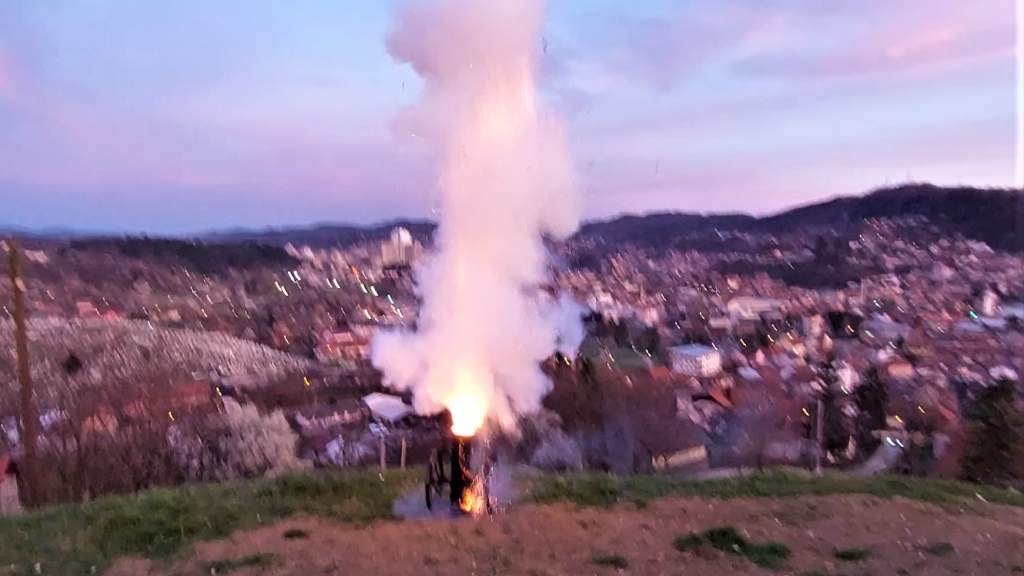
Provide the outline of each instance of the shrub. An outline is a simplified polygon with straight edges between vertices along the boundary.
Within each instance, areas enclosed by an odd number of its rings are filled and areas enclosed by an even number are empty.
[[[763,568],[774,569],[780,568],[791,553],[788,547],[783,544],[775,542],[760,544],[750,542],[730,525],[711,529],[699,534],[693,534],[677,537],[673,542],[674,547],[681,551],[693,551],[706,544],[718,550],[729,554],[743,556],[753,563]]]
[[[191,480],[216,481],[277,475],[303,467],[303,463],[296,454],[297,437],[279,410],[263,415],[252,405],[243,406],[227,404],[231,407],[221,419],[220,415],[212,416],[203,429],[188,431],[176,429],[171,438],[179,464]]]
[[[952,554],[955,552],[955,548],[951,543],[945,542],[940,542],[924,546],[923,551],[934,556],[947,556]]]
[[[833,551],[833,556],[839,560],[849,562],[859,562],[865,560],[871,556],[871,551],[863,548],[848,548],[846,549],[837,549]]]
[[[583,463],[582,453],[578,444],[562,430],[553,430],[534,452],[531,458],[531,464],[538,468],[548,471],[569,471],[582,469]]]
[[[252,554],[236,559],[217,560],[207,564],[208,572],[213,575],[230,573],[235,570],[247,568],[263,568],[271,566],[276,560],[275,556],[271,554]]]
[[[630,563],[626,558],[618,554],[595,554],[592,558],[592,563],[598,565],[611,567],[619,569],[624,569],[629,567]]]
[[[962,473],[965,480],[982,483],[1001,483],[1014,479],[1014,453],[1019,443],[1022,418],[1016,406],[1016,384],[1008,379],[1004,379],[984,389],[966,412],[968,439],[967,446],[962,462]]]

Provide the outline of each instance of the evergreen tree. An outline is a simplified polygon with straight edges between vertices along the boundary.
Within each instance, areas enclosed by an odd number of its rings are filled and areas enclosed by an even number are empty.
[[[823,408],[823,444],[822,448],[827,452],[839,452],[845,450],[850,440],[852,426],[849,418],[843,410],[844,395],[837,391],[836,385],[838,378],[833,364],[830,360],[819,368],[818,373],[824,385],[824,389],[820,397]]]
[[[830,386],[825,389],[821,397],[824,411],[823,418],[823,447],[826,452],[838,453],[846,449],[851,437],[851,423],[849,417],[843,412],[843,399],[841,393],[837,392],[834,387]]]
[[[859,413],[857,421],[857,443],[865,453],[874,450],[881,441],[871,435],[873,431],[885,429],[888,403],[888,390],[886,385],[882,380],[876,367],[871,367],[865,375],[864,382],[856,389],[855,398]]]
[[[638,348],[643,352],[647,352],[658,359],[663,356],[661,337],[657,329],[652,326],[644,329],[638,340]]]
[[[999,483],[1013,479],[1013,458],[1021,438],[1022,421],[1020,412],[1016,404],[1016,384],[1008,379],[1003,379],[981,392],[966,412],[967,426],[967,446],[962,462],[962,475],[965,480],[982,483]]]
[[[613,336],[616,346],[621,347],[626,347],[630,346],[631,341],[629,329],[625,322],[620,320],[613,325]]]

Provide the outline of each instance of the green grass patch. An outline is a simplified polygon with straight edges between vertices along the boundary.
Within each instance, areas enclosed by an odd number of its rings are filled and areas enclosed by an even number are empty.
[[[308,531],[301,529],[287,529],[282,535],[284,539],[289,540],[305,539],[308,538]]]
[[[675,538],[672,545],[678,550],[682,552],[689,552],[694,551],[701,547],[705,542],[703,535],[694,533]]]
[[[696,533],[678,537],[673,542],[673,546],[679,551],[693,551],[707,544],[717,550],[730,554],[744,557],[758,566],[769,569],[780,569],[785,563],[791,553],[788,547],[784,544],[773,542],[762,544],[751,542],[741,535],[737,529],[729,525],[711,529],[701,533]]]
[[[860,562],[865,560],[871,556],[871,551],[864,548],[845,548],[843,549],[835,549],[833,552],[833,556],[837,559],[846,562]]]
[[[955,548],[950,542],[938,542],[940,543],[935,543],[922,547],[922,550],[930,555],[942,557],[951,555],[955,553]]]
[[[622,477],[605,474],[536,475],[528,478],[528,488],[531,498],[537,502],[567,501],[581,505],[605,507],[624,502],[636,503],[670,496],[727,499],[745,497],[793,497],[809,495],[826,496],[848,494],[872,495],[881,498],[900,497],[943,505],[972,505],[979,502],[978,495],[990,503],[1024,507],[1024,494],[998,488],[951,481],[923,479],[898,476],[884,476],[861,478],[835,474],[818,477],[788,473],[766,473],[721,480],[696,481],[663,476],[642,476]]]
[[[265,568],[273,565],[277,559],[273,554],[253,554],[239,558],[213,561],[206,564],[206,572],[213,575],[227,574],[238,569],[249,568]]]
[[[392,503],[401,491],[419,481],[419,473],[392,471],[380,476],[376,471],[336,473],[312,473],[267,480],[188,486],[147,491],[132,495],[101,498],[85,504],[53,506],[19,516],[0,519],[0,566],[15,567],[15,572],[32,573],[34,563],[40,563],[42,574],[75,574],[102,573],[117,557],[135,555],[159,560],[168,558],[196,541],[225,537],[235,530],[250,528],[299,513],[317,515],[361,524],[392,516]]]
[[[628,568],[630,564],[627,558],[618,554],[602,554],[594,554],[591,560],[593,564],[603,566],[619,569],[624,569]]]

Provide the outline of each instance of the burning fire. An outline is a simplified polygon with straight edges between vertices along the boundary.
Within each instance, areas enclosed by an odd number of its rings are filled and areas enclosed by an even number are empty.
[[[451,432],[457,438],[453,449],[452,476],[453,505],[457,505],[462,513],[475,516],[485,513],[489,510],[487,488],[488,467],[484,466],[476,469],[471,457],[472,447],[478,442],[477,435],[488,416],[489,405],[487,392],[490,382],[486,377],[486,372],[463,369],[458,371],[454,381],[453,394],[446,404],[451,417]]]
[[[481,381],[464,372],[460,372],[456,379],[455,394],[446,404],[452,418],[452,433],[461,437],[473,437],[483,425],[488,411],[488,404],[485,394],[476,383]]]
[[[464,491],[462,498],[459,504],[461,511],[467,514],[475,516],[482,514],[487,511],[487,497],[482,477],[482,475],[478,475],[473,481],[471,486]]]

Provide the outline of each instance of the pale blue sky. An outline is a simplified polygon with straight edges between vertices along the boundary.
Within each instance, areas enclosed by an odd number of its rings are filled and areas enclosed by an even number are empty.
[[[161,232],[334,221],[364,222],[430,214],[434,187],[427,158],[392,130],[394,115],[418,97],[419,79],[389,58],[384,44],[400,0],[207,1],[141,2],[134,0],[6,0],[0,3],[0,199],[5,207],[0,225]],[[768,212],[828,196],[853,193],[910,178],[945,184],[1011,186],[1014,167],[1013,0],[971,2],[944,0],[550,0],[541,77],[545,100],[565,117],[588,217],[649,210]]]

